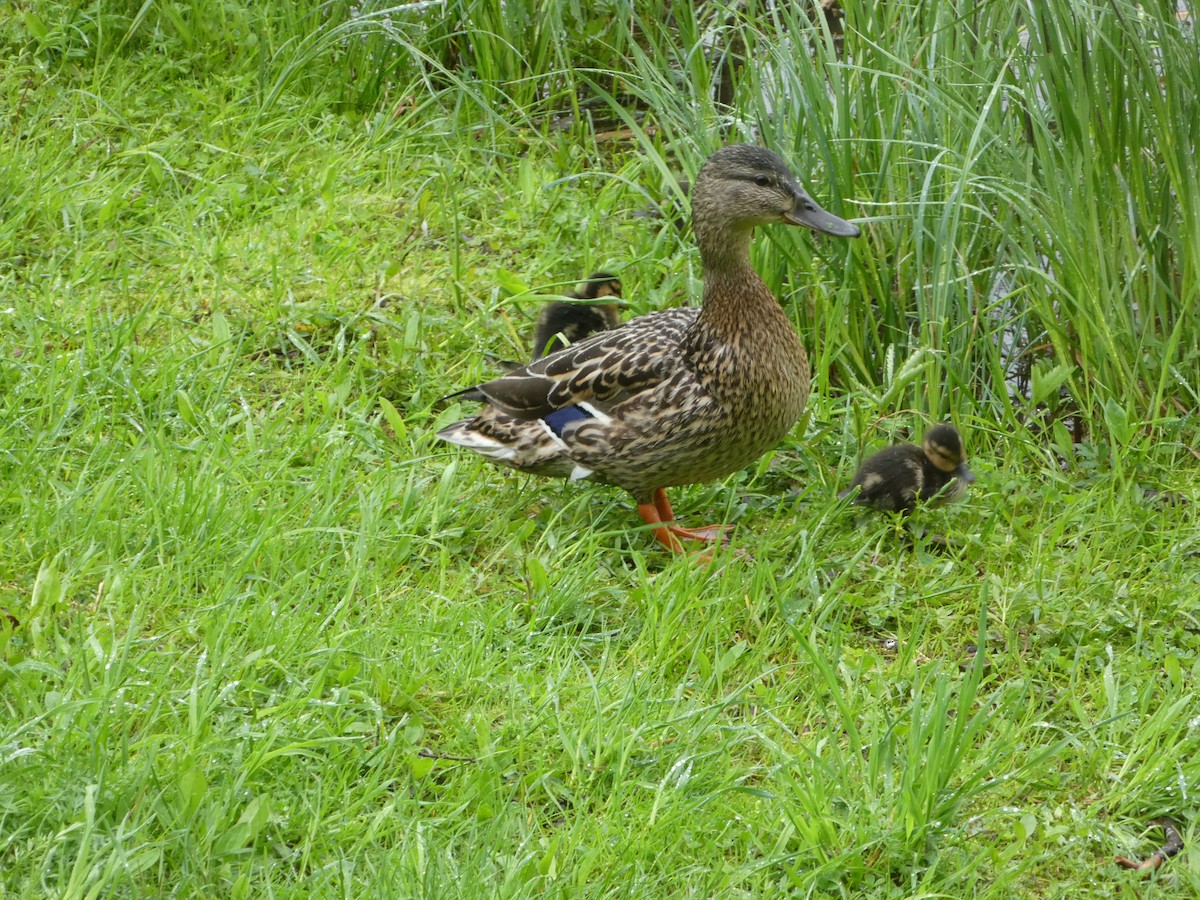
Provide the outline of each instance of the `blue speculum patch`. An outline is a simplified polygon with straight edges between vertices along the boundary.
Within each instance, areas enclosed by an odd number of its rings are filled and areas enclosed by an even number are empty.
[[[587,411],[576,405],[572,405],[557,410],[543,417],[542,421],[546,423],[554,434],[561,438],[564,429],[569,423],[583,419],[593,418]]]

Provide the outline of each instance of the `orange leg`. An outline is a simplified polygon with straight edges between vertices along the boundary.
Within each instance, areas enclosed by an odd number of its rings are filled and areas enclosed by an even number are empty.
[[[712,526],[694,531],[675,527],[668,524],[673,521],[669,504],[666,499],[665,492],[660,489],[655,493],[654,502],[637,504],[637,511],[644,521],[651,526],[654,537],[672,553],[681,553],[685,551],[676,534],[691,539],[705,539],[696,537],[697,533],[715,533],[719,539],[724,539],[724,532],[727,526]],[[712,554],[707,552],[692,557],[697,564],[710,564],[713,560]],[[752,559],[749,554],[739,549],[735,552],[739,558]],[[666,518],[661,514],[665,506]]]
[[[666,494],[665,489],[659,488],[654,492],[654,504],[660,521],[671,534],[684,539],[711,543],[718,542],[727,543],[729,539],[728,533],[732,526],[722,525],[713,525],[692,529],[676,526],[673,512]]]
[[[684,552],[682,545],[662,519],[658,508],[655,503],[643,503],[637,505],[637,511],[644,521],[651,526],[654,537],[670,551],[674,553],[680,553]]]

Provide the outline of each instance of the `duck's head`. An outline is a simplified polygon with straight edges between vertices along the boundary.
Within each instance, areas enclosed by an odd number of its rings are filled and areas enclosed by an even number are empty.
[[[747,232],[755,226],[777,223],[803,226],[837,237],[856,237],[861,233],[858,227],[822,209],[803,188],[780,156],[766,148],[745,144],[737,144],[722,148],[709,157],[698,174],[692,193],[693,224],[698,240],[703,241],[706,234],[718,239],[720,234]]]
[[[975,477],[967,467],[965,454],[960,434],[952,425],[942,424],[930,429],[924,436],[923,451],[931,463],[941,471],[955,476],[964,488],[975,481]]]

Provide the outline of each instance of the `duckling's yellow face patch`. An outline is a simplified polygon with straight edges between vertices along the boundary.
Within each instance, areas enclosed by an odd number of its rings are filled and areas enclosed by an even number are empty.
[[[927,438],[923,447],[924,453],[931,463],[942,472],[952,473],[964,462],[965,456],[959,448],[950,447],[935,440]]]
[[[613,297],[622,298],[622,287],[620,281],[612,280],[599,285],[595,295],[596,299],[608,297]]]
[[[882,474],[871,472],[861,481],[861,489],[862,493],[867,493],[874,490],[884,483],[885,479]]]

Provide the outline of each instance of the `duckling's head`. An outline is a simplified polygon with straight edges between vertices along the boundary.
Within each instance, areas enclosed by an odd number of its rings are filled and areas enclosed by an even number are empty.
[[[716,251],[724,243],[748,234],[753,227],[774,223],[801,225],[833,236],[856,237],[861,233],[858,227],[824,210],[816,204],[800,184],[781,157],[766,148],[744,144],[723,147],[708,158],[698,174],[692,193],[693,228],[702,251],[710,247]]]
[[[617,276],[604,272],[595,272],[579,284],[572,296],[575,300],[587,302],[587,306],[574,305],[576,309],[587,310],[575,318],[583,325],[579,336],[567,336],[573,341],[593,332],[617,327],[620,323],[620,309],[626,305],[623,300],[623,285]],[[571,314],[567,312],[563,318],[569,318]],[[600,303],[601,299],[611,301]]]
[[[975,478],[965,463],[966,458],[960,434],[952,425],[942,424],[929,429],[924,436],[923,451],[928,460],[940,471],[956,476],[963,487],[974,482]]]
[[[575,299],[594,301],[609,297],[619,299],[623,298],[623,289],[621,281],[617,276],[604,272],[597,272],[590,275],[578,286],[574,295]]]
[[[569,301],[554,301],[543,307],[535,327],[533,359],[554,352],[564,347],[560,337],[573,344],[595,333],[617,327],[620,323],[621,307],[625,305],[622,299],[622,284],[616,276],[603,272],[596,272],[579,284]]]

